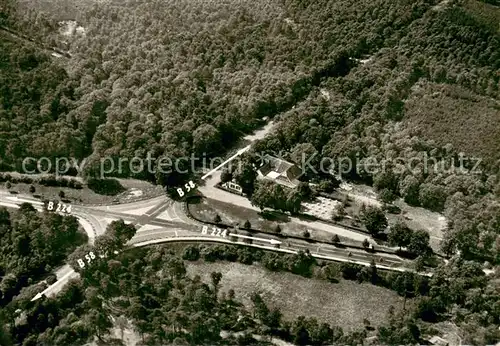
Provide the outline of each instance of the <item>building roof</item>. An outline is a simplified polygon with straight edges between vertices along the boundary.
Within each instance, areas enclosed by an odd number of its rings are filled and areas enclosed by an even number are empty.
[[[438,336],[433,336],[433,337],[429,339],[429,342],[434,345],[442,346],[446,346],[449,345],[449,342],[446,340]]]
[[[264,163],[259,169],[258,171],[262,176],[275,181],[283,185],[294,188],[298,183],[298,179],[303,173],[301,169],[296,165],[279,158],[274,157],[269,155],[265,155],[263,159]]]

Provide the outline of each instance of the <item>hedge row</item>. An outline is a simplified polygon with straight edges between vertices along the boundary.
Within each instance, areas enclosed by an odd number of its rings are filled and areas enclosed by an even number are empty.
[[[25,176],[15,177],[7,173],[0,173],[0,183],[9,182],[14,184],[19,183],[23,183],[28,184],[37,183],[44,186],[57,187],[66,187],[76,189],[82,189],[84,185],[77,180],[72,178],[62,177],[56,177],[52,175],[41,177],[33,177]]]

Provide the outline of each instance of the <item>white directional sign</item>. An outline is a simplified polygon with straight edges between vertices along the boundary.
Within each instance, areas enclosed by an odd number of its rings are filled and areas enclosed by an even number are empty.
[[[216,227],[209,227],[205,225],[202,228],[201,233],[204,235],[218,236],[221,237],[232,236],[241,238],[267,242],[271,243],[273,245],[281,244],[282,242],[274,239],[270,239],[248,236],[242,235],[234,233],[229,233],[225,228],[224,230]]]
[[[209,235],[216,236],[220,236],[225,238],[228,234],[227,230],[224,229],[224,230],[221,229],[216,227],[212,227],[210,230],[208,226],[203,226],[202,229],[201,233],[204,235],[211,234]]]
[[[230,234],[233,236],[241,238],[256,240],[261,241],[268,242],[274,245],[280,244],[283,242],[273,239],[260,238],[256,237],[248,236],[237,234]]]

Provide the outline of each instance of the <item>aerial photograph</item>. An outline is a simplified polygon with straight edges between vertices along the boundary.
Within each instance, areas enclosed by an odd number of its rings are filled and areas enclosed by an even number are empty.
[[[0,346],[157,346],[164,345],[363,346],[373,345],[500,346],[500,0],[0,0]]]

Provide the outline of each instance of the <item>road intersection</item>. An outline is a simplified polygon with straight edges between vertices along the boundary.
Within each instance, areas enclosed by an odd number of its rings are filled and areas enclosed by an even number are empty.
[[[367,266],[374,260],[380,268],[402,271],[407,270],[405,260],[393,254],[381,253],[376,254],[356,249],[347,250],[330,244],[287,238],[260,232],[247,233],[231,229],[226,237],[214,235],[218,233],[212,232],[202,234],[204,224],[193,219],[187,215],[183,203],[174,201],[164,196],[154,198],[128,203],[112,205],[96,206],[73,204],[71,214],[75,216],[89,237],[89,243],[93,244],[96,237],[102,235],[112,221],[121,219],[134,225],[138,231],[128,244],[135,247],[168,242],[214,242],[248,246],[277,252],[294,253],[307,250],[315,257],[328,260],[351,262]],[[204,185],[196,187],[205,197],[234,204],[245,208],[256,209],[247,199],[216,188],[222,168],[251,148],[251,144],[239,150],[220,165],[205,174],[202,178]],[[38,211],[43,211],[44,203],[28,195],[13,195],[6,191],[0,191],[0,205],[17,208],[24,202],[32,203]],[[44,295],[54,295],[71,279],[79,275],[68,264],[58,271],[58,281],[32,299],[37,299]],[[312,229],[322,229],[361,242],[366,236],[343,228],[316,222],[294,220]],[[274,127],[271,121],[262,129],[252,135],[248,135],[245,140],[251,143],[265,136]]]
[[[137,247],[166,242],[214,242],[248,246],[281,252],[292,253],[308,250],[315,257],[340,261],[350,261],[368,266],[373,258],[378,266],[388,269],[404,270],[405,261],[396,255],[386,254],[374,254],[361,250],[347,250],[328,244],[296,239],[289,239],[265,233],[250,234],[239,231],[234,236],[234,230],[229,230],[229,234],[225,237],[202,234],[203,224],[190,218],[185,214],[182,202],[173,201],[165,196],[157,197],[157,198],[131,203],[107,206],[97,206],[73,205],[71,214],[78,218],[89,237],[91,244],[96,236],[104,234],[107,225],[115,220],[123,219],[127,223],[132,223],[137,228],[137,232],[128,245]],[[39,212],[44,209],[43,202],[27,195],[12,195],[4,191],[0,191],[0,205],[11,207],[16,207],[25,202],[31,203]],[[71,279],[79,275],[70,268],[65,268],[58,277],[58,281],[36,296],[34,300],[44,295],[51,295],[57,292]],[[207,225],[210,230],[212,225]]]

